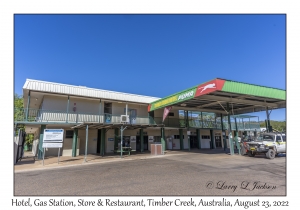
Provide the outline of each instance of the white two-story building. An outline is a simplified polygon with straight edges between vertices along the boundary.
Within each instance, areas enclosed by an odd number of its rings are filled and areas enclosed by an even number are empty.
[[[185,149],[194,148],[203,149],[226,148],[230,145],[225,139],[229,132],[234,131],[234,136],[242,136],[244,132],[260,130],[258,119],[248,115],[240,115],[245,113],[285,107],[285,91],[277,89],[247,84],[221,79],[215,79],[172,95],[162,99],[155,97],[146,96],[96,89],[80,86],[70,85],[27,79],[23,87],[24,108],[15,110],[15,124],[25,124],[27,133],[33,133],[39,143],[37,153],[39,158],[43,156],[42,142],[44,129],[64,129],[64,140],[60,155],[67,156],[76,156],[84,153],[105,155],[112,152],[120,147],[121,139],[120,129],[126,127],[123,133],[123,144],[129,145],[134,150],[141,152],[149,151],[152,143],[162,143],[165,149]],[[57,149],[48,148],[45,156],[57,155]],[[163,122],[163,115],[166,107],[171,107],[170,111]],[[128,116],[125,122],[120,116]],[[263,94],[256,91],[260,90],[265,90]]]

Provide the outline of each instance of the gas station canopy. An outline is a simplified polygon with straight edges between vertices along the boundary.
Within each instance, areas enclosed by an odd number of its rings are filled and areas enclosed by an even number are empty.
[[[148,107],[149,112],[169,106],[181,107],[182,109],[189,110],[219,113],[225,114],[230,111],[235,115],[281,108],[286,108],[286,91],[281,89],[274,88],[250,84],[217,78],[201,84],[153,102]]]

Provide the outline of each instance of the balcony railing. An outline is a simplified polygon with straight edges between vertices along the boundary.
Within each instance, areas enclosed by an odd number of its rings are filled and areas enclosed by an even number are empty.
[[[106,113],[102,114],[92,113],[68,113],[64,111],[47,110],[37,109],[16,109],[14,114],[16,122],[37,122],[70,123],[82,123],[86,122],[93,123],[120,123],[120,115],[114,115]],[[136,117],[130,117],[130,124],[164,124],[165,127],[169,127],[184,128],[188,127],[193,128],[202,128],[221,129],[222,127],[221,120],[191,119],[187,120],[180,118],[166,118],[162,123],[162,117],[156,118],[145,116],[138,116]],[[238,130],[260,130],[259,122],[247,122],[239,123],[238,121],[237,126]],[[228,122],[223,121],[223,128],[224,130],[228,129]],[[234,130],[236,129],[234,122],[231,122],[231,129]]]
[[[184,119],[172,118],[166,118],[163,123],[161,118],[157,118],[157,117],[153,120],[158,124],[164,124],[166,128],[167,127],[171,127],[184,128],[188,127],[193,128],[205,128],[218,129],[222,129],[222,121],[218,120],[210,120],[202,119],[204,120],[198,119],[189,119],[188,121]],[[260,128],[259,122],[252,122],[248,123],[244,122],[244,124],[240,123],[237,123],[238,130],[259,130]],[[223,121],[223,128],[224,130],[228,129],[228,123]],[[231,129],[234,130],[236,129],[235,124],[233,121],[231,124]]]
[[[16,122],[51,122],[60,123],[58,122],[65,123],[82,123],[86,122],[93,123],[120,123],[120,115],[115,115],[104,113],[105,114],[87,113],[68,113],[64,111],[47,110],[35,109],[16,109],[14,114]],[[156,124],[154,120],[150,117],[138,116],[136,117],[129,117],[129,124]]]

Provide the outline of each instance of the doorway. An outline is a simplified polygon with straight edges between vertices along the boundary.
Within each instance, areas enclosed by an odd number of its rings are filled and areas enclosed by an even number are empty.
[[[136,136],[136,151],[141,151],[141,140],[140,136]],[[148,150],[148,136],[143,136],[144,146],[144,151]]]
[[[191,150],[193,148],[198,148],[197,136],[190,136],[190,146]]]
[[[220,135],[215,135],[215,142],[216,148],[222,148],[221,137]]]

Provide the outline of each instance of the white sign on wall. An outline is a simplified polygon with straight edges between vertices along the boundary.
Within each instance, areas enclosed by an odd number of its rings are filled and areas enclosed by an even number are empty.
[[[153,142],[154,140],[154,136],[148,136],[148,142]]]
[[[63,142],[64,136],[64,130],[62,129],[45,129],[44,131],[43,140],[44,144],[46,142]]]
[[[130,141],[132,142],[136,142],[136,136],[130,136]]]

